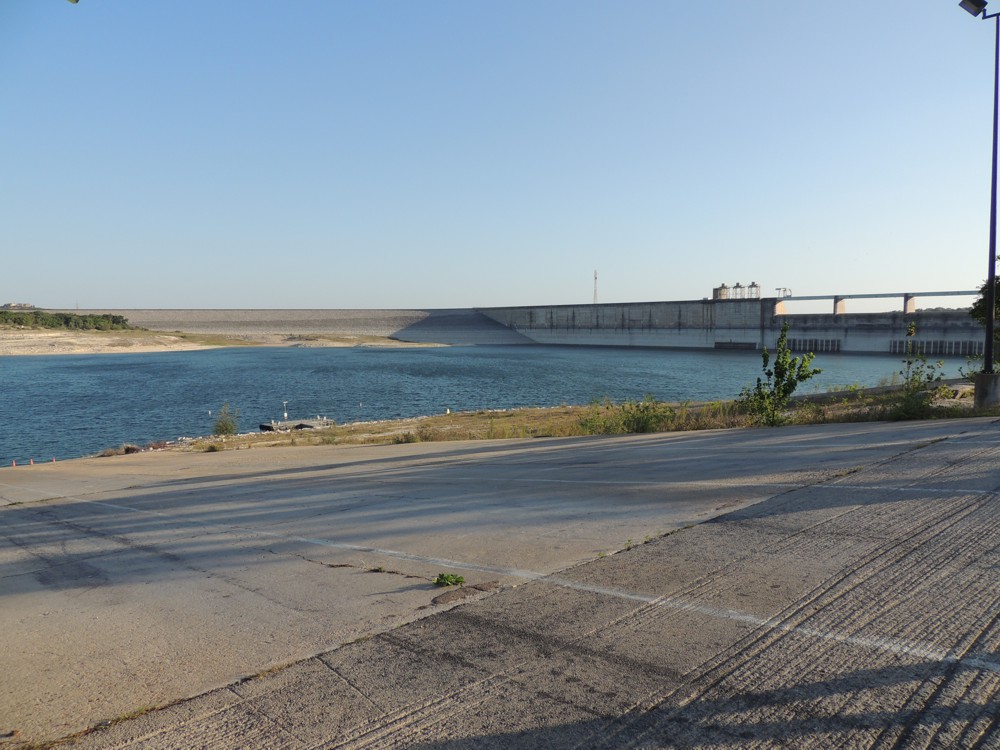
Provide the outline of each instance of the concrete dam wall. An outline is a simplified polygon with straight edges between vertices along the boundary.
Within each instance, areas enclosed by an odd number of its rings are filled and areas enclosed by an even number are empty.
[[[495,308],[480,308],[483,314],[537,343],[582,346],[633,346],[674,348],[747,349],[774,348],[783,323],[789,323],[789,345],[795,351],[905,354],[909,322],[916,323],[915,348],[928,355],[961,356],[983,353],[984,328],[970,317],[966,310],[839,314],[776,314],[781,301],[776,298],[749,299]]]
[[[789,323],[789,344],[794,351],[905,354],[908,324],[916,323],[915,348],[930,356],[964,356],[983,353],[984,329],[963,310],[934,310],[909,312],[838,314],[780,314],[779,298],[542,306],[465,309],[393,310],[141,310],[79,310],[67,312],[123,314],[132,324],[154,330],[249,336],[257,334],[320,334],[388,337],[408,342],[471,345],[543,344],[555,345],[676,348],[687,349],[773,349],[784,321]]]

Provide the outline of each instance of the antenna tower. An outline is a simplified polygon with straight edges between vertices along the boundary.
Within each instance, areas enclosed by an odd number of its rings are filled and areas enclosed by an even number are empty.
[[[598,304],[598,293],[597,288],[598,276],[596,268],[594,274],[594,283],[593,300],[593,304]]]

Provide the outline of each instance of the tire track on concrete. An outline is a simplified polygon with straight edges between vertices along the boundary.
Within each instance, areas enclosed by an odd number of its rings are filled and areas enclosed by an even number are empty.
[[[929,537],[938,536],[975,508],[959,507],[955,509],[931,509],[919,515],[916,524],[902,542],[898,538],[873,551],[868,558],[841,569],[839,575],[819,586],[780,615],[767,621],[743,648],[743,662],[759,659],[766,651],[793,634],[801,639],[801,629],[819,606],[829,606],[830,602],[821,601],[825,596],[835,602],[887,569],[896,565]],[[495,672],[485,679],[428,702],[413,705],[371,724],[345,744],[335,744],[330,747],[381,747],[404,727],[410,732],[419,732],[422,737],[435,736],[434,728],[450,720],[458,712],[483,703],[501,683],[511,682],[516,674],[524,680],[524,661],[501,672]],[[634,629],[652,627],[662,617],[683,616],[687,606],[663,608],[666,600],[694,599],[693,594],[700,592],[706,600],[728,571],[745,564],[748,558],[762,555],[760,551],[718,569],[686,589],[641,606],[613,621],[605,623],[572,641],[563,644],[561,650],[566,650],[601,633],[623,628]],[[809,537],[824,526],[858,513],[867,506],[846,510],[833,519],[827,519],[793,535],[803,547],[808,545]],[[662,703],[667,696],[651,696],[635,707],[647,710]],[[788,537],[773,542],[771,552],[786,551],[792,545]],[[731,669],[729,674],[717,675],[716,685],[735,674]],[[721,663],[734,659],[735,653],[720,658]]]
[[[902,542],[898,538],[876,550],[866,559],[843,568],[838,575],[813,591],[779,616],[762,626],[751,643],[752,649],[744,647],[744,659],[757,659],[796,628],[804,626],[823,597],[834,599],[822,605],[828,606],[877,575],[881,571],[896,565],[929,536],[933,537],[960,520],[951,512],[942,513],[940,508],[919,514],[908,535]],[[419,731],[422,736],[433,735],[433,728],[450,719],[459,708],[463,710],[486,701],[491,690],[502,681],[510,681],[516,673],[523,673],[522,662],[503,672],[495,672],[484,680],[427,703],[414,705],[373,724],[343,747],[382,746],[381,739],[393,737],[404,726],[410,731]],[[624,628],[630,629],[647,628],[663,617],[683,616],[685,607],[666,609],[662,606],[664,598],[639,607],[614,621],[606,623],[576,640],[582,641],[601,632]],[[759,551],[720,568],[683,590],[672,593],[670,599],[709,599],[713,589],[728,571],[746,564],[747,559],[763,554]],[[832,519],[827,519],[793,535],[794,540],[786,537],[771,544],[771,553],[786,552],[795,545],[807,546],[811,536],[824,527],[859,512],[860,508],[851,508]],[[658,696],[653,700],[645,700],[646,706],[662,702],[665,696]],[[973,511],[967,508],[958,508],[959,516]],[[717,677],[720,683],[732,674]],[[564,643],[563,649],[570,649],[573,643]],[[873,567],[876,562],[882,562],[878,568]]]
[[[844,629],[849,622],[857,622],[857,615],[842,615],[837,619],[838,610],[831,605],[837,604],[840,598],[853,596],[862,585],[869,584],[868,601],[863,611],[875,613],[882,619],[896,608],[906,605],[908,600],[901,599],[894,593],[904,586],[912,592],[915,586],[925,586],[955,568],[957,553],[950,545],[939,546],[945,533],[972,521],[995,530],[999,525],[985,510],[997,503],[983,500],[973,501],[970,505],[945,514],[936,522],[932,523],[863,563],[855,570],[845,569],[838,585],[841,591],[823,602],[823,615],[817,615],[818,619],[828,618],[823,627],[831,629]],[[914,639],[916,635],[906,632],[899,636]],[[916,571],[920,571],[920,579],[915,585]],[[843,612],[850,612],[852,608],[844,608]],[[987,552],[995,552],[996,545]],[[932,603],[924,602],[924,609]]]
[[[925,678],[900,712],[911,716],[893,737],[888,728],[882,739],[874,748],[883,749],[921,746],[926,747],[953,747],[953,737],[942,737],[950,724],[954,725],[958,716],[958,707],[970,703],[980,703],[975,698],[992,698],[1000,689],[1000,679],[996,675],[974,674],[970,680],[968,672],[960,673],[964,666],[961,658],[988,642],[992,633],[995,646],[997,625],[1000,621],[1000,612],[997,607],[998,599],[994,600],[987,609],[987,614],[968,630],[954,650],[956,659],[945,666],[944,673],[936,678]],[[935,722],[936,727],[927,732],[920,719],[931,710],[938,715]],[[957,699],[949,699],[946,695],[950,687],[961,691]],[[966,683],[964,687],[958,684],[964,677]],[[986,734],[980,734],[976,741],[983,739]]]
[[[308,750],[353,750],[357,748],[388,748],[411,744],[415,734],[425,737],[436,728],[452,720],[459,711],[467,711],[490,700],[498,683],[507,680],[506,675],[492,675],[454,691],[437,695],[432,699],[390,713],[380,717],[376,720],[356,727],[336,740],[310,745]]]
[[[839,671],[861,651],[872,651],[876,660],[888,650],[908,652],[916,662],[922,657],[920,643],[916,647],[886,639],[844,636],[836,637],[828,631],[799,626],[776,627],[770,622],[766,633],[757,636],[740,654],[724,653],[720,660],[727,663],[725,672],[714,675],[715,680],[691,693],[690,683],[665,694],[654,695],[636,706],[634,718],[621,730],[631,736],[636,724],[644,723],[647,712],[673,709],[680,717],[691,705],[706,704],[713,706],[715,712],[728,713],[749,712],[748,706],[735,705],[735,695],[753,695],[757,701],[803,702],[804,698],[793,691],[782,692],[777,686],[795,683],[815,670],[818,663],[821,672]],[[845,692],[838,702],[828,696],[823,699],[828,705],[832,701],[836,704],[821,711],[816,700],[807,701],[818,705],[805,709],[799,706],[799,712],[805,711],[810,715],[834,716],[842,712],[853,698]],[[752,707],[758,715],[755,724],[766,724],[769,714],[758,707]],[[690,680],[704,679],[705,675],[695,672],[686,676]],[[772,662],[766,671],[759,666],[768,661]],[[828,677],[816,678],[817,683],[829,682]],[[780,661],[784,666],[777,668],[772,664]],[[591,745],[590,740],[580,746]]]
[[[769,558],[780,553],[800,552],[809,550],[812,535],[824,532],[824,526],[843,521],[844,517],[858,513],[855,508],[835,518],[818,523],[711,572],[689,586],[663,596],[613,622],[607,623],[608,628],[649,628],[664,617],[682,616],[685,610],[703,609],[698,604],[715,600],[722,591],[730,586],[729,577],[734,571],[745,569],[753,564],[754,559]],[[845,566],[782,611],[767,619],[760,627],[762,633],[770,633],[775,637],[804,626],[815,610],[832,604],[879,571],[871,565],[882,558],[883,568],[897,563],[909,553],[909,548],[901,549],[897,542],[874,549],[868,557]],[[920,537],[942,521],[938,516],[932,516],[910,534],[910,548],[924,542]]]
[[[382,635],[379,640],[413,654],[412,662],[426,664],[444,660],[457,663],[464,675],[479,675],[452,689],[435,693],[422,700],[415,701],[357,726],[334,740],[309,746],[311,750],[327,749],[356,750],[363,748],[390,748],[413,745],[415,737],[431,742],[442,737],[463,715],[493,701],[506,692],[521,692],[521,681],[549,663],[539,656],[539,651],[552,643],[527,632],[503,627],[503,635],[500,639],[506,646],[513,642],[526,648],[512,648],[499,657],[503,668],[484,670],[483,665],[465,659],[459,654],[422,646],[419,641],[389,633]],[[554,648],[553,653],[569,651],[587,641],[592,630]],[[595,720],[599,715],[588,712]]]
[[[745,566],[750,559],[764,555],[793,554],[799,547],[808,546],[814,548],[817,543],[824,543],[827,548],[832,549],[841,545],[843,539],[859,536],[850,526],[845,530],[830,529],[857,512],[858,508],[849,507],[837,515],[823,519],[754,550],[708,572],[686,587],[664,595],[664,599],[671,597],[694,599],[701,590],[712,587],[718,578]],[[763,518],[786,513],[789,505],[803,505],[801,494],[819,489],[836,488],[842,480],[836,478],[831,480],[793,489],[772,498],[763,512],[757,507],[743,510],[709,523],[706,527],[721,522],[728,522],[741,516],[748,517],[754,524]],[[936,523],[939,515],[933,508],[927,508],[924,513],[930,523]],[[884,498],[876,498],[866,502],[862,507],[879,503]],[[656,614],[656,606],[652,605],[645,610],[651,614]],[[893,460],[887,459],[875,465],[879,466]],[[923,528],[914,528],[914,534],[919,534]],[[907,517],[912,517],[912,509],[907,509]],[[873,488],[860,488],[869,493]],[[869,524],[852,524],[856,527]]]
[[[886,618],[891,614],[882,609],[880,613],[877,602],[870,609],[860,608],[855,604],[850,607],[851,611],[871,612],[878,613],[872,617],[854,618],[854,622],[847,620],[835,624],[845,628],[850,628],[847,632],[864,633],[872,628],[872,621],[873,617]],[[760,644],[755,644],[759,653],[750,652],[742,655],[747,662],[755,661],[767,657],[766,650],[771,649],[778,650],[782,648],[787,648],[788,644],[777,643],[773,645],[769,645],[768,649],[760,649]],[[957,665],[962,657],[969,650],[960,648],[946,654],[942,662],[946,665]],[[810,644],[803,644],[805,658],[801,659],[802,669],[808,668],[808,662],[815,660],[809,656],[811,651]],[[741,692],[761,689],[758,685],[750,684],[745,681],[740,687]],[[722,679],[713,687],[718,687],[722,680],[737,681],[738,674],[732,673],[720,676]],[[992,601],[987,600],[986,607],[995,609],[997,603],[995,596]],[[826,629],[831,626],[827,624],[822,626],[822,632],[830,632]],[[883,582],[875,581],[876,585],[881,588]],[[839,712],[844,711],[844,707],[840,706]],[[825,609],[821,612],[832,611],[829,609]],[[842,703],[846,705],[846,696]],[[797,633],[802,631],[801,625]],[[797,664],[792,659],[791,664]],[[974,627],[973,632],[978,631]],[[824,646],[820,643],[815,645]],[[918,653],[913,655],[919,657]],[[865,645],[861,643],[857,645]]]
[[[650,711],[661,709],[672,700],[678,708],[708,699],[713,692],[719,692],[725,683],[734,681],[750,665],[759,663],[769,652],[780,649],[782,644],[814,629],[817,635],[833,632],[832,627],[860,634],[888,612],[888,591],[900,586],[919,572],[946,568],[955,556],[953,551],[932,550],[921,552],[924,545],[931,547],[948,531],[995,503],[995,497],[960,498],[921,515],[925,517],[900,540],[898,536],[840,571],[734,646],[708,661],[688,676],[692,685],[703,684],[684,695],[678,688],[636,707],[632,720],[619,721],[614,732],[604,735],[603,741],[631,733]],[[864,587],[870,588],[875,584],[882,595],[871,608],[848,607],[844,605]],[[969,653],[974,646],[968,645],[949,655],[947,663],[953,672],[962,666],[961,657]],[[823,523],[838,522],[853,514],[861,524],[867,522],[865,510],[871,503]],[[739,691],[759,689],[764,675],[740,679]],[[837,613],[839,608],[848,611],[823,624],[820,613]],[[997,598],[986,596],[988,610],[996,611]],[[983,631],[980,627],[971,630],[975,644]],[[592,736],[582,747],[598,739]],[[710,588],[710,581],[700,588]],[[816,650],[807,646],[806,652]],[[821,639],[818,644],[830,643]]]

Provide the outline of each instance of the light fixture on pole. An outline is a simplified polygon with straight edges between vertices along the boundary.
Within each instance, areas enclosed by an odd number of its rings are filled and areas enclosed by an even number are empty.
[[[991,188],[991,203],[989,237],[989,259],[986,289],[984,296],[986,328],[983,377],[976,381],[976,405],[980,407],[993,406],[1000,402],[1000,392],[994,370],[995,300],[996,272],[997,175],[998,139],[998,114],[1000,114],[1000,13],[986,14],[987,0],[960,0],[959,5],[973,16],[981,16],[983,20],[997,19],[996,26],[994,73],[994,98]]]

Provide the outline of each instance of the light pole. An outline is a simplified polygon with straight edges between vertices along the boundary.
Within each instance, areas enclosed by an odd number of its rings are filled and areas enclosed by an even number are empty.
[[[960,0],[959,6],[974,16],[984,20],[996,19],[994,74],[994,96],[990,226],[989,231],[989,260],[986,289],[984,299],[986,318],[986,334],[984,346],[984,370],[976,381],[975,403],[977,407],[996,406],[1000,401],[1000,388],[994,369],[995,299],[996,261],[997,182],[998,132],[998,114],[1000,114],[1000,13],[986,14],[987,0]]]

